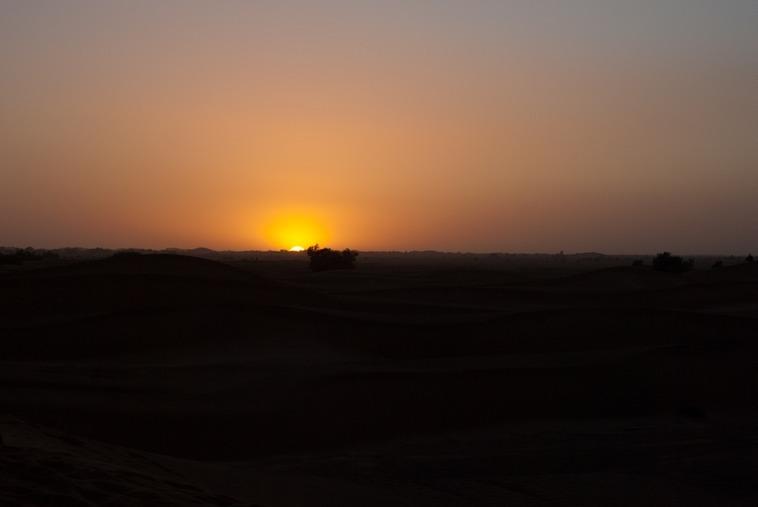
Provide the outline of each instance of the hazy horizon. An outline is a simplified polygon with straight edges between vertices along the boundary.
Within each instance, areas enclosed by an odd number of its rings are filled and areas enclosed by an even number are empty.
[[[0,244],[59,249],[62,245],[191,249],[200,244],[218,250],[274,250],[312,243],[368,251],[426,250],[472,252],[660,252],[743,255],[758,248],[758,2],[742,0],[715,3],[704,0],[529,2],[240,2],[165,1],[99,2],[92,0],[7,1],[0,9]]]
[[[403,249],[379,249],[363,250],[353,249],[363,254],[410,254],[477,255],[531,256],[580,255],[597,255],[611,257],[653,257],[666,251],[679,256],[688,257],[703,257],[710,258],[714,257],[733,258],[740,260],[749,255],[755,255],[755,251],[737,252],[702,252],[672,251],[666,248],[661,248],[653,251],[599,251],[595,250],[577,251],[560,250],[556,251],[509,251],[487,250],[474,251],[468,250]],[[41,251],[82,250],[131,251],[160,253],[173,251],[188,252],[199,250],[205,250],[222,254],[277,253],[289,253],[293,254],[304,253],[291,251],[285,248],[216,249],[204,246],[177,247],[173,246],[161,247],[117,246],[110,247],[96,246],[64,246],[36,247],[32,245],[0,245],[0,249],[21,249],[30,248]],[[322,248],[343,249],[337,245],[323,244],[318,246]]]

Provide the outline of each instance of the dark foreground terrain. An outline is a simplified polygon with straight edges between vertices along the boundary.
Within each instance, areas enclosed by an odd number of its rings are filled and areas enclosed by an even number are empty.
[[[263,506],[652,505],[756,506],[758,493],[758,264],[739,264],[674,275],[607,261],[588,263],[562,257],[531,260],[483,256],[362,255],[355,271],[310,273],[304,255],[203,258],[161,254],[138,255],[9,267],[0,274],[0,505],[259,505]]]

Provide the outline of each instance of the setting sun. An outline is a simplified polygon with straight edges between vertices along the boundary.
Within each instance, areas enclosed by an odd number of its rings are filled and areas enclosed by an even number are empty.
[[[757,471],[758,399],[758,0],[485,0],[477,1],[265,0],[0,0],[0,412],[0,505],[74,504],[375,505],[547,504],[606,505],[758,505]]]
[[[309,245],[320,244],[326,244],[331,238],[328,229],[323,225],[324,221],[305,213],[284,213],[273,218],[268,222],[263,231],[266,241],[273,247],[277,249],[286,249],[293,252],[304,251]]]

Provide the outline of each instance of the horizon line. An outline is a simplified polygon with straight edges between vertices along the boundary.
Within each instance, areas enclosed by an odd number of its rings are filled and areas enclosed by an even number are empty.
[[[592,250],[582,251],[569,251],[561,250],[557,252],[535,251],[498,251],[494,250],[480,251],[452,250],[424,249],[398,250],[394,249],[384,250],[363,250],[350,248],[356,251],[367,254],[416,254],[420,253],[454,255],[511,255],[534,256],[571,256],[590,255],[614,257],[654,256],[664,252],[670,252],[681,256],[704,257],[739,257],[752,254],[752,252],[739,254],[735,253],[683,253],[668,249],[664,249],[651,253],[610,253]],[[215,249],[201,246],[188,248],[175,247],[155,248],[131,247],[100,247],[68,246],[47,248],[27,246],[23,247],[0,245],[0,250],[23,250],[28,249],[53,252],[64,250],[90,250],[111,251],[115,252],[124,251],[164,253],[169,252],[183,252],[204,251],[225,254],[282,253],[294,255],[302,254],[305,252],[293,252],[286,249],[245,249],[241,250],[229,249]],[[343,248],[333,248],[338,251]]]

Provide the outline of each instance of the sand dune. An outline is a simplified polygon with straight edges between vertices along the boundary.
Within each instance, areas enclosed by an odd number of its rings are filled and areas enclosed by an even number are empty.
[[[33,446],[14,442],[12,434],[39,431],[0,429],[12,449],[3,467],[33,467],[34,474],[7,477],[6,499],[33,498],[34,476],[71,502],[94,502],[98,494],[126,505],[131,491],[148,491],[140,501],[182,505],[221,495],[262,505],[629,505],[650,504],[753,505],[755,466],[745,451],[755,447],[758,312],[752,266],[666,276],[641,268],[622,268],[547,277],[545,273],[492,276],[454,268],[450,274],[436,265],[393,273],[392,264],[345,273],[309,273],[302,261],[278,266],[266,275],[266,263],[238,262],[234,265],[177,256],[127,256],[42,270],[16,272],[0,277],[1,323],[4,353],[0,370],[0,401],[6,413],[49,427]],[[159,485],[129,473],[157,455],[172,479]],[[76,482],[105,466],[108,484],[126,484],[120,489]],[[53,481],[52,459],[68,470]],[[369,290],[367,280],[382,280],[379,290]],[[86,446],[64,444],[72,437]]]
[[[164,505],[233,506],[247,505],[227,496],[213,493],[194,484],[193,481],[161,464],[162,457],[69,435],[7,416],[0,418],[0,434],[4,440],[0,450],[0,499],[3,505],[34,505],[79,506],[109,505],[120,506],[147,505],[159,506]]]

